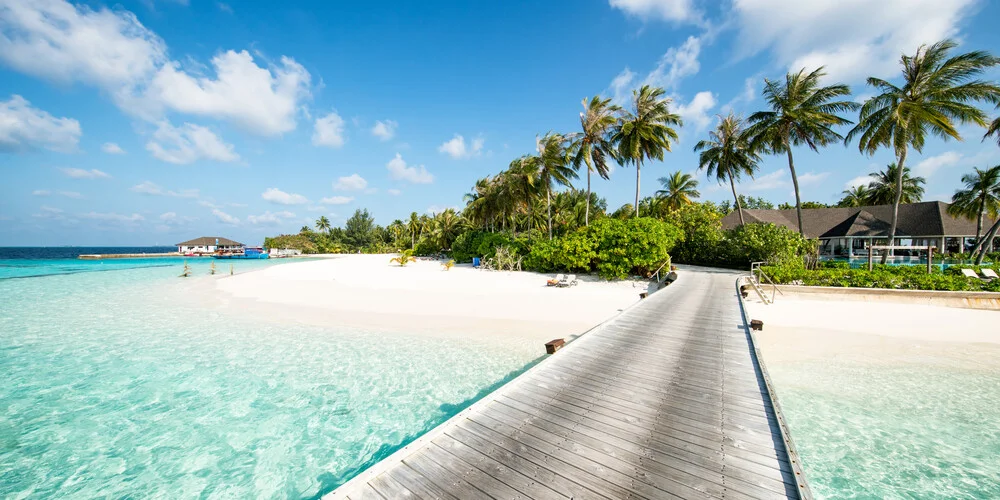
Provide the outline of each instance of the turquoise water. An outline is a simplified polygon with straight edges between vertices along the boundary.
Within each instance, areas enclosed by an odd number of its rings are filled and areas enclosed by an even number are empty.
[[[907,498],[993,499],[1000,497],[1000,370],[978,366],[973,369],[907,363],[887,365],[846,362],[813,361],[768,365],[811,488],[816,498],[851,498],[862,499]]]
[[[7,260],[0,281],[0,375],[0,497],[124,498],[311,498],[330,491],[351,475],[454,414],[490,388],[529,366],[538,356],[537,347],[502,340],[476,341],[349,330],[332,323],[326,327],[281,323],[189,298],[214,288],[206,260],[190,261],[195,277],[180,280],[181,260],[150,259],[103,263],[21,261],[29,271],[15,270]],[[278,263],[265,261],[236,261],[236,273]]]

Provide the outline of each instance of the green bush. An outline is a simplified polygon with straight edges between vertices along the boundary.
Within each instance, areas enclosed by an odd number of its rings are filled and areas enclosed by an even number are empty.
[[[769,223],[763,224],[754,223],[741,226],[725,232],[725,239],[720,243],[720,247],[718,252],[720,263],[737,268],[748,268],[752,262],[764,262],[775,264],[801,260],[801,256],[810,248],[809,242],[796,232],[785,227]]]
[[[275,237],[266,237],[264,241],[264,247],[282,249],[282,248],[297,249],[306,254],[311,254],[320,252],[320,248],[307,236],[303,234],[295,234],[293,235],[282,235]]]
[[[764,272],[775,282],[780,284],[797,283],[814,286],[849,287],[897,289],[965,291],[1000,291],[1000,279],[990,282],[964,277],[957,268],[949,268],[943,272],[938,267],[932,268],[932,273],[928,274],[925,266],[901,266],[875,265],[870,272],[867,268],[853,269],[837,267],[829,268],[824,267],[816,270],[807,270],[801,264],[786,263],[784,264],[764,267]]]
[[[543,272],[561,271],[574,272],[596,272],[605,279],[622,279],[634,274],[646,275],[669,259],[669,252],[683,236],[682,231],[672,224],[651,218],[641,217],[623,220],[611,218],[605,218],[595,221],[591,225],[550,241],[546,239],[534,240],[524,262],[525,269]]]
[[[414,255],[425,256],[434,255],[439,253],[443,250],[434,238],[424,238],[419,240],[414,250]]]
[[[684,205],[670,214],[668,221],[677,225],[683,231],[683,240],[677,243],[671,254],[675,262],[692,264],[715,265],[720,265],[718,257],[719,244],[723,239],[723,233],[721,227],[721,215],[716,204],[709,202],[703,202]]]

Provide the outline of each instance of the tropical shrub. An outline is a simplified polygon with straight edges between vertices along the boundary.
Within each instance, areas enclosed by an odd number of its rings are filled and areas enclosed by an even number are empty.
[[[580,272],[590,272],[593,268],[593,264],[597,255],[594,243],[586,231],[581,229],[562,237],[551,240],[544,239],[535,242],[525,259],[524,264],[527,269],[543,272],[559,271]]]
[[[764,272],[775,282],[781,284],[796,283],[815,286],[877,288],[898,289],[967,291],[1000,291],[1000,280],[987,282],[962,276],[957,268],[949,268],[943,272],[938,268],[932,268],[932,273],[928,274],[925,266],[901,266],[875,265],[870,272],[867,267],[856,269],[824,266],[816,270],[808,270],[800,263],[788,262],[780,265],[764,266]]]
[[[748,268],[752,262],[764,262],[775,264],[792,261],[800,261],[802,255],[808,251],[811,246],[809,242],[796,232],[785,227],[772,224],[759,224],[755,223],[742,226],[725,232],[725,238],[719,249],[719,258],[721,263],[736,268]]]
[[[276,248],[280,249],[284,248],[301,250],[300,251],[307,254],[319,253],[320,249],[316,244],[312,242],[308,236],[301,234],[296,234],[292,235],[281,235],[274,237],[265,237],[264,242],[265,248]]]
[[[668,220],[678,226],[683,233],[683,240],[678,242],[671,253],[672,261],[691,264],[719,265],[718,252],[720,243],[723,239],[723,233],[721,227],[722,216],[719,212],[718,208],[713,202],[704,202],[685,205],[670,213]]]
[[[430,238],[424,238],[419,241],[413,251],[413,255],[426,256],[438,254],[443,250],[436,239]]]
[[[410,262],[415,262],[416,258],[412,256],[413,250],[404,250],[396,257],[390,259],[390,263],[398,263],[400,267],[404,267]]]
[[[504,245],[510,246],[514,244],[514,240],[508,233],[497,233],[481,231],[469,231],[459,235],[455,240],[451,247],[451,256],[458,262],[466,263],[471,262],[473,257],[480,257],[484,260],[495,256],[497,248]]]

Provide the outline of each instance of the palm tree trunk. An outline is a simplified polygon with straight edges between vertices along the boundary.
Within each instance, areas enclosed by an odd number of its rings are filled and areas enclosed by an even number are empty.
[[[896,181],[895,185],[894,202],[888,241],[890,247],[894,245],[898,219],[898,210],[902,196],[902,185],[904,166],[908,150],[904,147],[900,152],[898,156]],[[881,264],[885,264],[892,250],[890,249],[882,254]]]
[[[744,217],[742,207],[740,201],[736,192],[734,180],[732,175],[730,172],[729,178],[737,209],[740,221],[741,226],[745,225]]]
[[[800,235],[804,237],[804,231],[803,227],[801,203],[799,188],[796,171],[795,170],[792,151],[789,145],[786,150],[793,186],[796,202],[796,207],[798,227]]]
[[[589,211],[591,191],[591,174],[590,169],[588,164],[587,171],[587,197],[586,201],[585,222],[585,226],[589,226]]]
[[[553,240],[552,230],[551,207],[551,186],[549,183],[546,190],[547,200],[547,206],[548,232],[549,240]]]
[[[636,182],[635,205],[634,204],[635,212],[635,217],[639,217],[639,207],[640,185],[640,176],[641,162],[637,161],[636,164],[636,169],[637,173]]]
[[[979,253],[976,259],[976,265],[981,266],[993,240],[1000,228],[1000,218],[995,222],[991,227],[986,236],[982,239]],[[993,265],[996,265],[995,261]]]

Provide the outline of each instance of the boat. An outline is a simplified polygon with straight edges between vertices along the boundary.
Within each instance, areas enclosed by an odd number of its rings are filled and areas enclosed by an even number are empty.
[[[240,250],[231,250],[219,251],[213,254],[213,258],[220,259],[269,259],[269,254],[261,247],[246,247]]]

